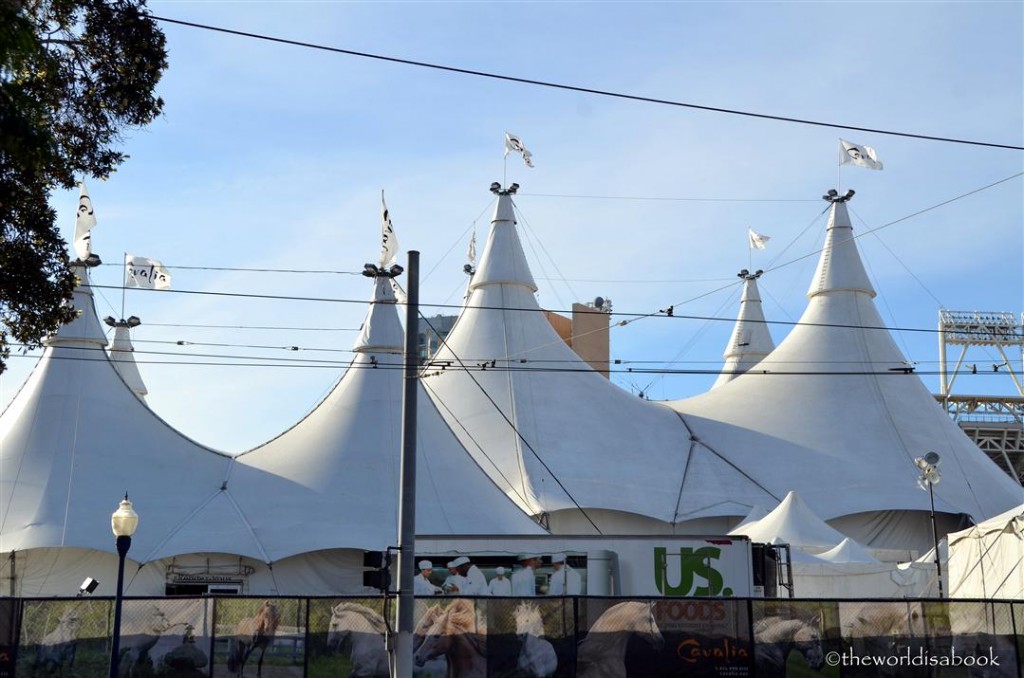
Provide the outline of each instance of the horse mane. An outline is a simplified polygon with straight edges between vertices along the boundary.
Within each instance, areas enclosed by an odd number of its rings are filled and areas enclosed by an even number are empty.
[[[440,632],[445,635],[452,634],[473,634],[486,635],[486,626],[476,613],[475,607],[471,601],[463,599],[458,599],[448,606],[440,620],[441,627]]]
[[[590,632],[619,632],[634,629],[637,619],[649,612],[649,604],[639,601],[626,601],[612,606],[605,610],[592,625]],[[642,607],[642,611],[636,608]]]
[[[755,625],[754,634],[757,642],[772,643],[794,641],[808,641],[814,638],[803,638],[799,637],[802,632],[812,632],[815,637],[819,635],[817,628],[805,620],[797,619],[788,619],[776,616],[762,619]]]
[[[523,601],[516,606],[514,613],[514,617],[517,629],[516,633],[528,633],[535,631],[539,628],[539,633],[534,633],[534,635],[543,635],[543,617],[536,603]]]
[[[385,619],[377,611],[360,604],[343,602],[332,608],[332,616],[336,616],[345,612],[349,612],[360,616],[366,620],[374,631],[381,634],[386,634],[388,631]]]

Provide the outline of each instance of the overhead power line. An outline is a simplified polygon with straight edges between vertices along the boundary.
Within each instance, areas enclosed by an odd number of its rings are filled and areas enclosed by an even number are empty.
[[[1024,146],[979,141],[857,126],[724,108],[656,98],[505,75],[351,50],[330,46],[203,24],[153,15],[153,19],[167,23],[254,39],[340,54],[485,78],[627,100],[775,121],[925,140],[1015,150],[1024,150]]]
[[[244,293],[173,289],[161,290],[161,294],[187,294],[274,300],[354,304],[367,305],[367,300]],[[777,320],[744,320],[748,323],[759,323],[792,327],[801,326],[907,332],[938,334],[940,330],[932,328],[889,327],[883,325],[877,326],[828,323],[813,323]],[[737,318],[731,317],[688,315],[675,312],[671,315],[667,315],[663,312],[651,313],[631,313],[614,311],[607,315],[629,318],[619,323],[627,323],[640,318],[660,318],[684,320],[713,321],[735,323]],[[479,305],[449,304],[436,304],[422,303],[423,307],[458,310],[467,309],[536,313],[550,313],[571,314],[572,310],[558,309],[531,308]],[[98,285],[94,284],[90,286],[99,289],[121,289],[121,286]],[[979,336],[988,336],[985,332],[978,330]],[[400,301],[395,305],[402,305]]]
[[[136,364],[211,367],[284,367],[330,369],[344,368],[358,370],[372,369],[389,370],[404,370],[404,363],[355,363],[339,360],[239,355],[208,353],[187,353],[152,351],[134,351]],[[583,363],[570,367],[530,367],[526,365],[509,363],[502,365],[493,360],[466,360],[463,365],[443,365],[427,363],[423,367],[422,377],[429,378],[443,372],[492,372],[507,373],[516,372],[533,374],[554,373],[594,373],[593,369]],[[938,376],[940,372],[933,370],[919,371],[908,365],[876,370],[817,370],[813,371],[789,369],[780,370],[754,369],[744,372],[724,372],[730,374],[768,377],[789,376],[813,377],[834,376]],[[656,368],[627,367],[623,369],[608,369],[610,374],[718,375],[724,373],[721,369]],[[111,362],[107,355],[53,355],[48,359],[63,361],[89,361]],[[1004,372],[985,369],[969,376],[1005,377]],[[22,354],[11,355],[10,359],[39,357]],[[101,348],[91,349],[77,348],[83,350],[105,351]],[[138,356],[154,356],[147,359]],[[173,358],[187,358],[187,360],[177,360]]]

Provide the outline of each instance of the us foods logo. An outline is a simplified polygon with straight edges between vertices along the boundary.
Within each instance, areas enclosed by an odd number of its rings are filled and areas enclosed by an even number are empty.
[[[713,565],[721,556],[721,549],[711,546],[706,546],[700,548],[680,547],[678,562],[679,579],[676,583],[669,583],[669,564],[670,558],[665,547],[655,547],[654,552],[655,586],[662,595],[681,596],[732,596],[733,588],[725,587],[722,575]],[[676,572],[675,556],[673,552],[671,571]]]

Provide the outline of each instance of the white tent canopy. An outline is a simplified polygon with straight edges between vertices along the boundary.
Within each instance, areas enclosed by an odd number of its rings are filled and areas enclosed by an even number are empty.
[[[971,598],[994,598],[1024,600],[1024,503],[1004,513],[982,522],[968,529],[948,535],[948,576],[950,597]]]
[[[753,542],[770,543],[787,543],[797,548],[809,551],[817,554],[828,550],[837,545],[845,539],[844,535],[828,525],[809,508],[795,491],[790,491],[776,508],[758,521],[735,528],[730,534],[748,536]]]
[[[869,553],[866,549],[855,541],[847,537],[831,549],[822,553],[818,554],[818,558],[834,563],[879,563],[880,561]]]

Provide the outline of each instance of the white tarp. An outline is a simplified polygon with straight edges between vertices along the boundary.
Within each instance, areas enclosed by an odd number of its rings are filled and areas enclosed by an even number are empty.
[[[1024,599],[1024,503],[1006,512],[965,530],[948,535],[948,563],[949,597],[976,598]]]

